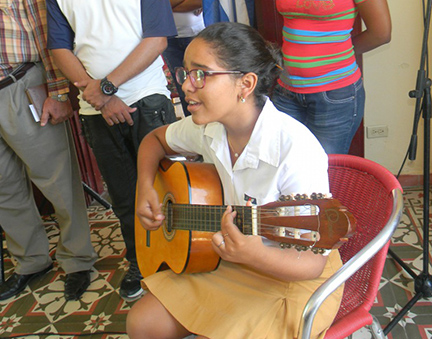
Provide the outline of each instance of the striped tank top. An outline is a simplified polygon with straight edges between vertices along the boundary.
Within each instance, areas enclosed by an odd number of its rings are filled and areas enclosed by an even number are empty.
[[[279,83],[284,87],[296,93],[314,93],[341,88],[354,83],[362,76],[356,61],[351,38],[354,21],[358,13],[356,5],[367,0],[276,0],[277,8],[284,19],[282,52],[284,60],[285,72],[280,76]]]

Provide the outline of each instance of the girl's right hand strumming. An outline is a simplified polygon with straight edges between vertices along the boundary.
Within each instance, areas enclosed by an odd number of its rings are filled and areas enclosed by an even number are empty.
[[[143,190],[144,193],[137,193],[137,199],[136,214],[140,221],[142,226],[147,230],[157,230],[161,225],[165,217],[162,213],[161,206],[163,205],[159,203],[158,195],[155,189],[153,188]]]

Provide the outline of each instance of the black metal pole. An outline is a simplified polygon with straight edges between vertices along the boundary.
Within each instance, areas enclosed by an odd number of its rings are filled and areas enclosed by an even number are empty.
[[[100,195],[84,182],[82,182],[83,187],[85,192],[91,196],[107,209],[108,209],[112,208],[111,204],[100,196]]]
[[[424,25],[424,32],[421,57],[420,68],[417,75],[416,90],[409,92],[410,97],[416,98],[416,103],[413,132],[409,150],[409,156],[410,160],[414,160],[416,155],[417,139],[416,131],[420,117],[420,113],[423,112],[424,126],[424,134],[423,195],[424,199],[423,204],[423,271],[417,275],[402,262],[393,251],[389,250],[389,254],[414,278],[415,295],[390,322],[384,329],[384,334],[387,335],[393,328],[414,305],[423,297],[428,297],[432,296],[432,278],[429,272],[429,230],[430,226],[429,219],[429,204],[430,200],[429,189],[430,182],[429,178],[430,174],[430,130],[431,108],[431,81],[428,77],[425,66],[428,55],[428,40],[432,7],[431,0],[428,0]]]
[[[420,114],[422,109],[422,105],[421,101],[424,96],[424,90],[427,86],[428,74],[426,74],[426,65],[428,54],[428,42],[430,26],[431,12],[431,1],[429,0],[427,2],[425,17],[424,22],[424,30],[421,53],[420,66],[417,74],[416,89],[409,92],[409,96],[412,98],[416,98],[414,121],[409,151],[409,160],[416,160],[417,138],[417,133],[418,123],[420,118]]]

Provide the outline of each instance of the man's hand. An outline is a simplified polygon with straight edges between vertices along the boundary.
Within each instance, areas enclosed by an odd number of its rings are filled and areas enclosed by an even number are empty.
[[[133,124],[133,120],[131,116],[131,113],[135,112],[137,108],[132,108],[128,106],[120,99],[114,95],[110,99],[101,109],[102,115],[110,127],[116,124],[127,122],[131,127]]]
[[[111,97],[103,94],[100,88],[101,79],[94,80],[96,79],[89,79],[78,82],[74,83],[75,86],[82,90],[82,98],[97,110],[101,110],[101,109],[111,98]]]
[[[73,116],[73,110],[69,99],[65,102],[60,102],[49,97],[45,101],[43,105],[41,120],[41,126],[45,126],[49,120],[51,124],[55,125],[63,122],[67,120]]]

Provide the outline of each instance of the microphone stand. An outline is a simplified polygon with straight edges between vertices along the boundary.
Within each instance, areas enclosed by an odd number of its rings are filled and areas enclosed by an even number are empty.
[[[429,79],[425,66],[428,55],[428,48],[427,50],[432,5],[430,0],[428,0],[424,25],[424,31],[420,67],[417,75],[416,90],[410,91],[409,96],[416,99],[416,103],[413,132],[411,139],[409,150],[409,159],[414,161],[416,157],[417,137],[416,132],[421,113],[423,113],[424,125],[424,136],[423,193],[424,197],[423,208],[423,270],[418,274],[411,270],[390,248],[388,252],[393,258],[414,280],[415,292],[414,296],[399,312],[384,329],[384,334],[387,335],[393,328],[415,304],[422,298],[432,297],[432,277],[429,273],[429,195],[430,173],[430,130],[431,108],[431,79]]]

